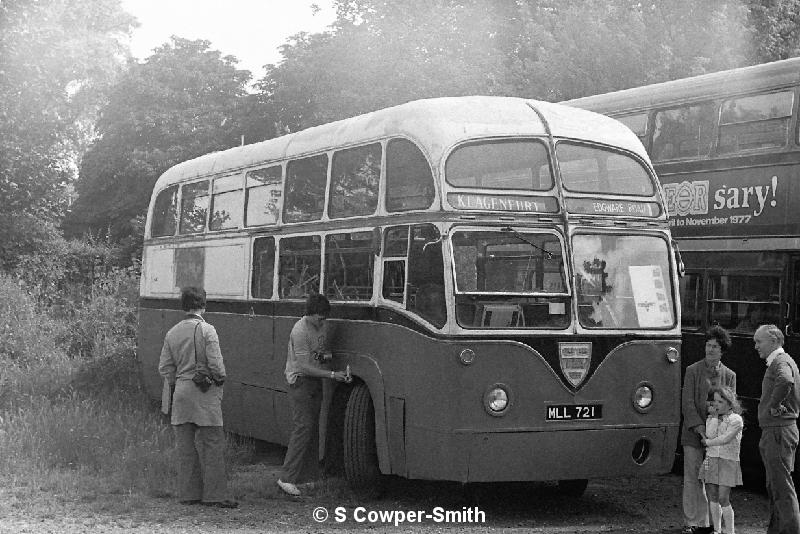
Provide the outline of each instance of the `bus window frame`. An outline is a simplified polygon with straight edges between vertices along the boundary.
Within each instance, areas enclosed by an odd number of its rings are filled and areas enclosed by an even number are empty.
[[[719,133],[720,113],[720,98],[704,98],[706,99],[687,101],[663,106],[655,107],[648,113],[652,113],[650,130],[648,137],[649,142],[645,147],[653,165],[671,162],[700,161],[704,161],[717,156],[717,142]],[[713,110],[711,114],[714,119],[710,135],[710,141],[708,147],[708,151],[704,154],[685,156],[664,158],[656,159],[653,154],[655,141],[656,118],[659,113],[690,107],[699,107],[706,104],[713,106]]]
[[[556,237],[560,245],[564,279],[564,292],[519,292],[497,291],[466,291],[458,290],[458,284],[456,278],[456,266],[454,250],[452,239],[455,232],[480,232],[487,233],[495,231],[500,233],[501,227],[467,225],[453,224],[444,235],[446,239],[451,267],[450,277],[453,289],[452,293],[454,298],[458,295],[510,296],[541,297],[572,297],[572,289],[571,276],[564,235],[559,228],[545,227],[514,227],[522,235],[534,233],[539,234],[548,234]]]
[[[731,95],[727,95],[721,98],[717,102],[718,109],[716,131],[713,147],[712,156],[721,158],[760,153],[780,152],[790,148],[792,144],[798,142],[798,134],[793,134],[793,130],[797,130],[797,118],[798,102],[797,87],[787,88],[772,88],[768,90]],[[745,124],[750,124],[783,118],[788,118],[785,143],[779,146],[770,146],[735,150],[723,153],[719,151],[720,139],[723,127]],[[787,93],[791,95],[792,101],[789,115],[767,119],[759,119],[722,123],[723,105],[727,102],[752,97],[756,97],[764,95],[778,94],[779,93]]]
[[[367,143],[337,148],[330,151],[328,166],[328,176],[326,186],[325,204],[323,216],[324,220],[335,221],[374,217],[378,215],[381,209],[381,193],[384,188],[385,175],[386,147],[388,144],[388,139],[379,139]],[[377,197],[375,201],[375,206],[371,213],[331,217],[330,212],[331,205],[333,198],[332,194],[333,192],[334,165],[338,157],[350,151],[369,148],[376,144],[380,151],[378,181],[376,192]]]
[[[180,183],[179,201],[178,220],[178,224],[175,235],[179,236],[204,234],[208,233],[210,209],[211,207],[211,189],[214,176],[204,176],[204,177],[183,182]],[[192,185],[202,183],[200,182],[207,181],[206,193],[205,197],[208,197],[208,204],[205,209],[205,222],[202,230],[185,232],[181,231],[181,227],[183,219],[184,203],[184,188]],[[198,195],[192,198],[198,198]]]
[[[558,180],[560,181],[565,196],[579,198],[621,197],[636,197],[636,201],[643,199],[658,199],[661,191],[661,186],[652,166],[638,154],[615,146],[570,139],[558,139],[554,146],[554,159],[557,163]],[[558,145],[566,145],[577,147],[594,149],[625,156],[637,162],[642,168],[650,181],[652,192],[647,194],[639,194],[612,192],[588,191],[569,189],[564,182],[561,162],[558,156]]]
[[[575,296],[572,301],[575,328],[578,333],[588,335],[629,331],[638,333],[655,332],[653,331],[664,332],[682,328],[680,319],[682,310],[680,299],[680,289],[677,276],[672,276],[678,272],[672,248],[670,235],[662,232],[637,231],[632,234],[629,232],[637,228],[618,228],[612,229],[581,226],[572,229],[569,235],[569,249],[571,253],[569,269],[570,267]],[[573,252],[573,241],[577,235],[610,235],[619,237],[624,236],[651,237],[663,240],[667,251],[667,272],[665,273],[670,285],[672,304],[673,325],[663,327],[649,327],[635,328],[627,327],[623,329],[607,328],[602,327],[596,328],[584,326],[579,317],[580,307],[577,280],[578,272],[575,266],[575,256]]]
[[[555,191],[557,187],[556,168],[555,159],[550,141],[545,137],[525,135],[511,135],[507,136],[476,137],[460,142],[448,148],[444,153],[441,164],[440,173],[442,178],[438,182],[443,186],[454,191],[463,192],[475,191],[508,194],[523,192],[527,194],[542,196]],[[457,151],[471,146],[491,144],[498,144],[521,141],[526,142],[532,142],[543,146],[547,160],[547,166],[550,176],[550,186],[546,189],[520,188],[499,188],[475,185],[459,185],[452,182],[448,179],[447,166],[451,158]],[[434,176],[434,182],[438,181]]]
[[[243,170],[244,177],[243,184],[244,191],[243,196],[243,216],[242,229],[257,228],[271,228],[283,225],[282,220],[283,206],[285,197],[286,167],[289,159],[284,159],[261,163],[256,166],[247,168]],[[279,182],[281,195],[278,203],[276,220],[272,223],[256,224],[251,224],[248,222],[249,190],[267,185],[247,187],[249,173],[278,167],[282,173]]]
[[[371,228],[351,228],[334,230],[328,231],[323,233],[322,238],[321,259],[321,284],[322,294],[325,295],[327,290],[327,271],[328,241],[331,236],[341,235],[364,234],[370,233],[370,242],[372,238],[375,226]],[[370,303],[375,300],[376,272],[377,258],[371,246],[369,246],[369,253],[372,263],[372,277],[369,298],[365,299],[356,298],[354,299],[340,299],[328,296],[330,302],[340,303],[361,304]]]
[[[236,231],[244,228],[244,210],[246,207],[245,196],[245,174],[241,169],[235,172],[222,174],[210,177],[210,198],[209,202],[206,233],[214,233]],[[231,193],[238,191],[240,193],[239,212],[239,219],[235,226],[212,229],[211,226],[213,218],[213,213],[215,205],[215,200],[217,196]],[[216,188],[216,181],[230,179],[238,176],[240,181],[238,188],[228,189],[217,193]]]
[[[292,233],[276,236],[276,265],[274,274],[276,281],[274,282],[277,286],[273,294],[273,300],[284,301],[304,301],[308,296],[286,297],[281,296],[281,261],[283,249],[282,243],[288,239],[294,239],[304,237],[316,237],[320,239],[319,270],[319,275],[314,288],[308,287],[316,293],[319,293],[322,285],[322,279],[324,275],[324,244],[325,232],[306,231],[304,232]]]

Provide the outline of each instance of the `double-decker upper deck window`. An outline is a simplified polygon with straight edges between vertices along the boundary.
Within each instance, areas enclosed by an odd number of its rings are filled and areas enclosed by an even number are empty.
[[[633,131],[637,136],[641,138],[645,136],[647,131],[647,121],[648,117],[647,113],[638,113],[629,115],[613,117]]]
[[[716,121],[715,106],[712,102],[703,104],[687,106],[660,111],[655,114],[655,120],[651,156],[654,161],[705,156],[709,154],[713,138],[713,132]]]
[[[282,188],[281,187],[282,170],[279,165],[246,172],[246,226],[253,226],[275,224],[278,220]]]
[[[614,117],[617,120],[632,130],[635,135],[639,138],[642,143],[646,146],[647,129],[648,121],[648,113],[638,113],[629,115]]]
[[[328,216],[332,218],[338,218],[373,214],[377,208],[381,158],[381,147],[380,142],[366,146],[337,151],[333,156],[332,165],[330,199],[328,209]]]
[[[563,142],[559,142],[556,147],[556,151],[564,187],[571,191],[587,193],[616,194],[643,196],[654,195],[655,187],[649,172],[639,161],[625,154],[605,149]]]
[[[155,200],[152,216],[151,229],[151,237],[158,237],[174,235],[177,227],[177,208],[178,188],[177,184],[160,191]]]
[[[794,93],[790,91],[749,96],[732,99],[723,102],[720,117],[718,152],[724,154],[733,152],[785,146],[788,142],[790,120],[792,113]]]
[[[283,218],[284,222],[297,222],[318,220],[322,218],[325,202],[325,192],[327,177],[328,156],[324,154],[291,161],[287,165],[286,195]]]
[[[183,185],[181,197],[181,209],[179,230],[180,234],[197,233],[205,231],[207,214],[209,203],[209,195],[208,193],[209,183],[208,179],[203,181]]]
[[[354,232],[352,233],[334,234],[326,236],[324,293],[330,300],[350,300],[361,301],[370,300],[372,295],[374,255],[373,250],[373,232]]]
[[[302,299],[312,293],[319,291],[321,266],[321,241],[320,236],[314,235],[312,236],[301,236],[281,239],[280,244],[279,281],[279,298]]]
[[[242,178],[241,174],[236,174],[215,179],[213,182],[213,189],[211,215],[209,225],[209,230],[219,230],[239,227],[241,222],[243,209],[242,196]]]
[[[435,194],[433,178],[429,164],[424,155],[414,143],[405,139],[393,139],[388,142],[386,160],[386,209],[391,212],[396,212],[423,209],[429,208],[434,200]]]
[[[445,174],[447,182],[456,187],[465,187],[535,191],[549,190],[553,184],[546,147],[541,141],[530,139],[523,140],[497,141],[472,144],[457,148],[447,159]]]

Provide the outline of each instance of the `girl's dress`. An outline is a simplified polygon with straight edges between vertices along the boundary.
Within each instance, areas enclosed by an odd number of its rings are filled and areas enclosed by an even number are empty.
[[[721,417],[709,416],[706,423],[706,457],[700,469],[699,479],[707,483],[730,487],[742,485],[742,477],[739,458],[743,426],[743,418],[738,414],[732,412]]]

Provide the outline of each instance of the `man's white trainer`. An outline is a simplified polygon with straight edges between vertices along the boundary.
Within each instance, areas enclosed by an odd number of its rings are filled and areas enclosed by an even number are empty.
[[[277,484],[280,488],[282,490],[286,493],[293,496],[298,496],[302,493],[294,483],[284,482],[278,479]]]

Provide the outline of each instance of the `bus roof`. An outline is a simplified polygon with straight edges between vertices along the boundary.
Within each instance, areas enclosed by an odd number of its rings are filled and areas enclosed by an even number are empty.
[[[266,163],[306,155],[394,136],[407,137],[415,141],[433,159],[432,164],[438,166],[443,155],[453,144],[469,139],[503,136],[546,136],[548,126],[553,136],[603,143],[627,149],[647,159],[646,152],[633,133],[615,120],[593,113],[556,104],[514,97],[468,96],[419,100],[311,128],[265,141],[208,154],[180,163],[166,171],[158,180],[154,193],[170,184],[198,177],[225,173]],[[537,110],[547,123],[547,128],[538,115]]]
[[[735,95],[760,90],[798,85],[800,81],[800,58],[793,58],[784,60],[697,76],[565,101],[560,103],[601,113],[631,112],[649,109],[656,106],[662,107],[676,104]]]

